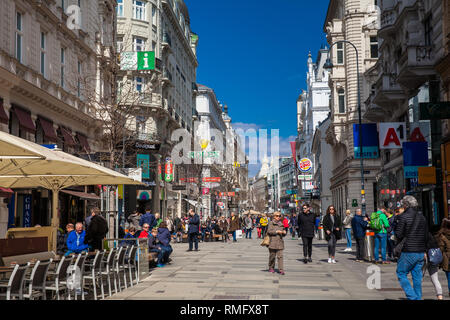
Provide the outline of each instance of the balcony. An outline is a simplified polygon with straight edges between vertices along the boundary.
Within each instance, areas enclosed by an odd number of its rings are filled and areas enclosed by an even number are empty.
[[[164,32],[163,34],[162,41],[161,45],[163,50],[169,50],[167,51],[172,52],[171,46],[172,46],[171,38],[168,33]]]
[[[395,8],[388,8],[390,9],[383,10],[381,14],[380,21],[380,28],[378,32],[378,36],[382,38],[386,38],[395,33],[396,32],[395,28],[395,24],[398,16]]]
[[[142,133],[138,132],[137,135],[137,139],[141,141],[150,142],[160,142],[161,140],[157,133]]]
[[[402,88],[398,83],[396,74],[392,73],[381,73],[375,85],[375,94],[373,98],[373,103],[383,107],[384,106],[389,107],[393,107],[393,101],[401,101],[407,98],[406,94]]]
[[[434,67],[436,60],[433,46],[408,46],[402,55],[399,61],[399,69],[400,71],[397,80],[398,83],[409,90],[416,90],[424,83],[436,74]]]
[[[167,68],[164,68],[161,80],[163,83],[163,85],[166,85],[173,86],[172,79],[172,74],[170,72]]]

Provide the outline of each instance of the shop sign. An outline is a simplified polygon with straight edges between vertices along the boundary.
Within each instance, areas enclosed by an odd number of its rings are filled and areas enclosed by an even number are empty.
[[[24,218],[23,227],[28,228],[26,227],[31,227],[32,222],[31,221],[31,211],[32,195],[30,194],[25,194],[23,197],[23,216]]]
[[[186,190],[186,185],[173,185],[172,188],[173,191],[182,191]]]
[[[148,154],[137,154],[137,166],[138,168],[142,168],[142,179],[149,179],[150,177],[150,170],[149,166],[150,162],[150,155]]]
[[[379,123],[379,139],[380,149],[401,149],[403,142],[407,142],[406,131],[406,122],[386,122],[384,123]]]
[[[403,145],[404,174],[405,179],[418,179],[418,167],[427,167],[429,162],[428,157],[428,142],[404,142]]]
[[[174,168],[173,161],[169,158],[166,159],[165,170],[165,181],[168,182],[172,182],[174,177]]]
[[[354,149],[355,159],[360,159],[362,154],[363,159],[374,159],[379,158],[379,143],[378,138],[377,123],[371,123],[367,124],[362,124],[362,136],[360,130],[360,124],[353,124]],[[362,149],[362,153],[361,151],[361,143],[360,139],[361,135],[363,144]]]
[[[313,179],[313,175],[298,175],[298,179],[301,180],[311,180]]]
[[[312,167],[312,163],[310,159],[306,158],[302,158],[299,162],[298,165],[298,167],[301,172],[306,172],[304,173],[311,171]]]
[[[420,112],[420,119],[423,120],[433,120],[446,119],[450,119],[450,102],[445,102],[425,103],[421,103],[419,104]]]
[[[418,170],[418,183],[422,185],[431,184],[436,184],[436,167],[419,167]]]

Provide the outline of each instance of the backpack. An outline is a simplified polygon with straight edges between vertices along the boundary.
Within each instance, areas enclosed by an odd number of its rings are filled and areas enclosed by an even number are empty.
[[[377,231],[382,231],[383,227],[384,227],[381,218],[381,214],[378,212],[373,212],[370,217],[370,221],[369,225],[372,230]]]

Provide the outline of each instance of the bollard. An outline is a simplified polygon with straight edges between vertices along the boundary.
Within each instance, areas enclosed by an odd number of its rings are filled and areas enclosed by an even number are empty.
[[[374,237],[375,233],[372,231],[367,229],[366,234],[364,241],[364,260],[369,261],[373,261],[374,259]]]
[[[322,225],[319,225],[318,230],[319,236],[319,240],[325,240],[325,233],[324,229]]]

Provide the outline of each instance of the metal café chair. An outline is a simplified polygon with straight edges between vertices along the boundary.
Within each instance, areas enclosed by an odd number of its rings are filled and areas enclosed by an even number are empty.
[[[73,266],[74,266],[75,270],[78,269],[80,273],[79,272],[80,276],[81,292],[82,300],[84,300],[84,289],[83,291],[84,285],[84,279],[85,267],[85,263],[87,256],[87,252],[81,252],[77,257]],[[75,289],[74,297],[76,301],[77,299],[78,294],[77,293]]]
[[[23,294],[23,298],[33,300],[36,298],[42,297],[43,300],[46,300],[46,280],[49,268],[54,259],[50,258],[49,260],[41,261],[37,261],[32,270],[31,274],[29,278],[25,278],[25,293]]]
[[[128,262],[129,263],[125,264],[125,268],[129,273],[130,285],[133,286],[133,279],[132,274],[134,269],[136,284],[138,283],[138,274],[136,256],[138,248],[138,246],[137,245],[133,245],[130,250],[130,252],[127,258]]]
[[[101,295],[104,300],[104,289],[101,271],[102,269],[102,261],[106,251],[104,250],[102,251],[96,251],[96,254],[92,262],[85,262],[85,271],[83,277],[84,284],[87,279],[92,285],[94,294],[94,298],[96,301],[98,297],[97,294],[97,283],[101,290]]]
[[[108,281],[109,296],[113,295],[112,294],[111,273],[112,273],[114,280],[115,289],[115,293],[117,293],[117,285],[116,278],[114,274],[114,269],[115,257],[118,251],[114,248],[112,248],[109,253],[107,257],[103,262],[103,264],[101,272],[102,277],[105,275]]]
[[[120,273],[123,272],[124,276],[124,289],[128,288],[127,287],[126,275],[125,266],[126,251],[126,247],[120,247],[116,256],[116,259],[114,269],[115,275],[117,276],[119,293],[121,290],[122,292],[122,287],[120,277]]]
[[[67,272],[68,268],[71,264],[73,259],[72,257],[67,257],[63,256],[57,267],[55,272],[48,272],[48,280],[49,284],[46,284],[45,290],[48,291],[55,292],[58,301],[60,298],[60,292],[65,290],[70,301],[70,291],[67,287]]]
[[[1,297],[6,297],[6,300],[11,300],[12,297],[16,298],[17,296],[21,301],[23,298],[23,293],[24,281],[26,273],[30,266],[29,261],[27,264],[21,265],[17,264],[15,265],[10,277],[8,281],[0,281],[0,289],[6,289],[6,292],[0,294]]]

